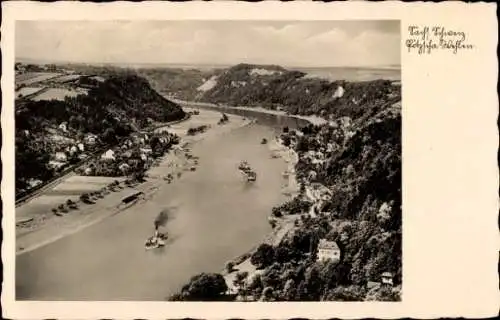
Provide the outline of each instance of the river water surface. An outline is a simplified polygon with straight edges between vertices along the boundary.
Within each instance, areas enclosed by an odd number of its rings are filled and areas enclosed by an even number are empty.
[[[294,128],[297,124],[296,119],[290,119],[290,124],[284,116],[264,115],[258,122],[266,125],[256,124],[237,129],[230,133],[196,143],[191,148],[192,154],[199,157],[200,165],[197,171],[186,173],[178,180],[161,188],[150,201],[143,203],[74,234],[33,251],[17,256],[16,263],[16,298],[23,300],[162,300],[176,292],[194,275],[201,272],[219,272],[227,261],[255,246],[271,229],[267,221],[271,208],[287,199],[281,193],[284,181],[281,174],[286,168],[286,163],[280,159],[271,159],[269,148],[259,143],[262,138],[271,139],[284,124]],[[144,242],[152,232],[154,219],[160,211],[168,209],[170,214],[166,229],[171,236],[163,249],[144,251]],[[241,159],[247,160],[256,170],[259,179],[253,184],[246,184],[236,167]]]

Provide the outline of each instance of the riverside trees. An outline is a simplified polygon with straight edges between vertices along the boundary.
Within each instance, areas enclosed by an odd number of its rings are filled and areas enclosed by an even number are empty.
[[[182,288],[181,292],[170,297],[169,300],[174,301],[213,301],[222,300],[228,288],[225,280],[222,275],[215,273],[201,273],[191,278],[188,284],[187,284]]]

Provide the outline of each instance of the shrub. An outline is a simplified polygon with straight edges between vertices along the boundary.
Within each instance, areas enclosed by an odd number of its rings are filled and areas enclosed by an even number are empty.
[[[232,272],[234,267],[234,263],[231,261],[230,261],[226,263],[226,270],[229,274],[230,273]]]
[[[183,287],[180,294],[173,295],[170,299],[173,300],[173,299],[185,301],[217,301],[222,299],[228,289],[226,282],[222,275],[214,273],[201,273],[191,278],[190,282]]]
[[[258,268],[261,268],[266,267],[270,265],[274,262],[274,248],[270,245],[265,243],[260,245],[257,249],[252,255],[250,261],[252,264]]]

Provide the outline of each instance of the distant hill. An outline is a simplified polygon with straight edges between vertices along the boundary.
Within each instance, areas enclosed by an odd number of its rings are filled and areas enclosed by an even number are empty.
[[[152,86],[161,93],[186,100],[196,100],[200,93],[197,89],[213,76],[218,74],[220,70],[212,70],[204,71],[197,69],[167,68],[144,68],[136,70],[138,74],[148,79]]]
[[[348,81],[340,80],[334,81],[318,77],[309,77],[307,73],[299,70],[288,70],[280,66],[268,65],[239,64],[230,68],[204,72],[195,70],[167,69],[156,69],[141,73],[159,90],[179,99],[223,104],[237,106],[257,106],[275,110],[280,109],[292,114],[305,115],[315,115],[335,118],[345,116],[349,116],[353,118],[360,116],[365,108],[373,108],[383,104],[391,104],[401,100],[401,87],[395,84],[393,80],[380,79],[369,81]]]

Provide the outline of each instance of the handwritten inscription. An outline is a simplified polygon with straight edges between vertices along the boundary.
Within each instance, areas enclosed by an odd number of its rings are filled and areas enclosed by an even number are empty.
[[[438,26],[408,26],[408,37],[405,44],[408,52],[415,52],[421,55],[424,54],[430,54],[435,51],[440,50],[446,50],[456,54],[460,51],[473,49],[475,47],[468,42],[467,34],[464,31],[447,29],[446,27]]]

